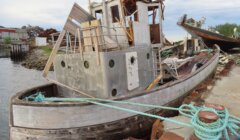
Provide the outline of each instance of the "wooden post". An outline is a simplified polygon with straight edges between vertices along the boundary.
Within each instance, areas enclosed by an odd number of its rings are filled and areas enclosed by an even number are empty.
[[[79,49],[78,47],[80,54],[81,52],[81,57],[83,61],[83,48],[81,40],[80,28],[77,29],[79,43]]]
[[[95,27],[92,29],[94,30],[92,40],[93,38],[93,44],[95,49],[97,60],[97,65],[101,64],[100,63],[99,51],[101,50],[100,46],[98,45],[103,43],[99,42],[101,41],[99,37],[102,35],[100,31],[100,21],[98,20],[94,20],[92,21],[91,22],[91,27]]]
[[[123,4],[123,0],[120,0],[121,14],[122,21],[125,23],[122,25],[126,26],[125,16],[125,12]]]
[[[161,74],[157,76],[154,80],[148,87],[146,90],[148,92],[152,90],[157,83],[158,85],[158,83],[162,78],[163,76]]]
[[[59,36],[55,44],[54,45],[53,49],[50,55],[46,65],[45,66],[44,70],[43,71],[43,75],[42,73],[43,77],[47,77],[49,70],[53,62],[58,50],[65,35],[66,31],[64,30],[63,29]]]
[[[83,30],[82,33],[83,33],[84,49],[85,52],[88,51],[86,52],[93,51],[92,47],[93,47],[91,32],[92,29],[89,27],[91,27],[89,21],[81,23],[81,26]]]
[[[53,47],[54,45],[54,36],[55,35],[51,34],[52,44]]]
[[[162,18],[163,20],[162,16],[163,18],[162,7],[162,3],[160,0],[159,5],[159,26],[160,40],[160,44],[161,46],[160,47],[162,48],[164,44],[163,33],[162,27],[163,29],[162,24]]]
[[[121,21],[118,20],[120,19],[115,18],[117,21],[118,22],[120,23],[120,25],[123,29],[127,35],[130,39],[130,41],[133,41],[133,37],[131,35],[126,29],[122,23]]]
[[[160,0],[159,3],[159,17],[160,15],[159,20],[159,25],[160,39],[160,48],[158,52],[159,54],[160,69],[160,75],[163,76],[163,71],[161,59],[161,50],[164,46],[163,29],[162,31],[162,26],[163,28],[162,24],[163,16],[162,5],[162,1]],[[161,81],[162,83],[162,80]]]

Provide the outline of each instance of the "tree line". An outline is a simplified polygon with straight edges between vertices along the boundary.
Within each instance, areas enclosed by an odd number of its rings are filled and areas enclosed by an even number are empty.
[[[234,28],[237,28],[237,32],[240,32],[240,25],[233,23],[224,23],[226,24],[221,24],[217,25],[214,27],[213,28],[214,30],[219,32],[219,33],[224,35],[227,36],[233,36],[234,34]]]

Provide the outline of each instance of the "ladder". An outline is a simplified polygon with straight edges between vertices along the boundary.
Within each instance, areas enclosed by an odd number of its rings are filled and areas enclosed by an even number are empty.
[[[157,45],[156,47],[156,45],[152,45],[152,55],[153,71],[153,79],[154,79],[161,74],[161,68],[162,70],[161,61],[161,47],[162,47],[161,45]]]

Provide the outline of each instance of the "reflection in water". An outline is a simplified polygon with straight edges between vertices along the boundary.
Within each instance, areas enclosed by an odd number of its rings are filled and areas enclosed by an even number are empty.
[[[10,57],[10,48],[6,48],[0,47],[0,58],[6,58]]]
[[[3,140],[7,140],[9,135],[9,129],[8,125],[9,125],[8,121],[9,113],[9,103],[11,96],[12,96],[18,92],[27,88],[31,88],[31,87],[47,83],[47,81],[41,76],[42,72],[40,71],[27,69],[16,63],[14,63],[8,58],[1,58],[0,61],[0,112],[0,139]],[[51,75],[49,76],[52,76],[52,72]]]

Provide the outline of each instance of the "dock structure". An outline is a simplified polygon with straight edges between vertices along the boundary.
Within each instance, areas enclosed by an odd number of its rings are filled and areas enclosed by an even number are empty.
[[[29,45],[21,44],[13,44],[11,45],[10,56],[12,60],[18,60],[23,59],[26,54],[29,50]]]

